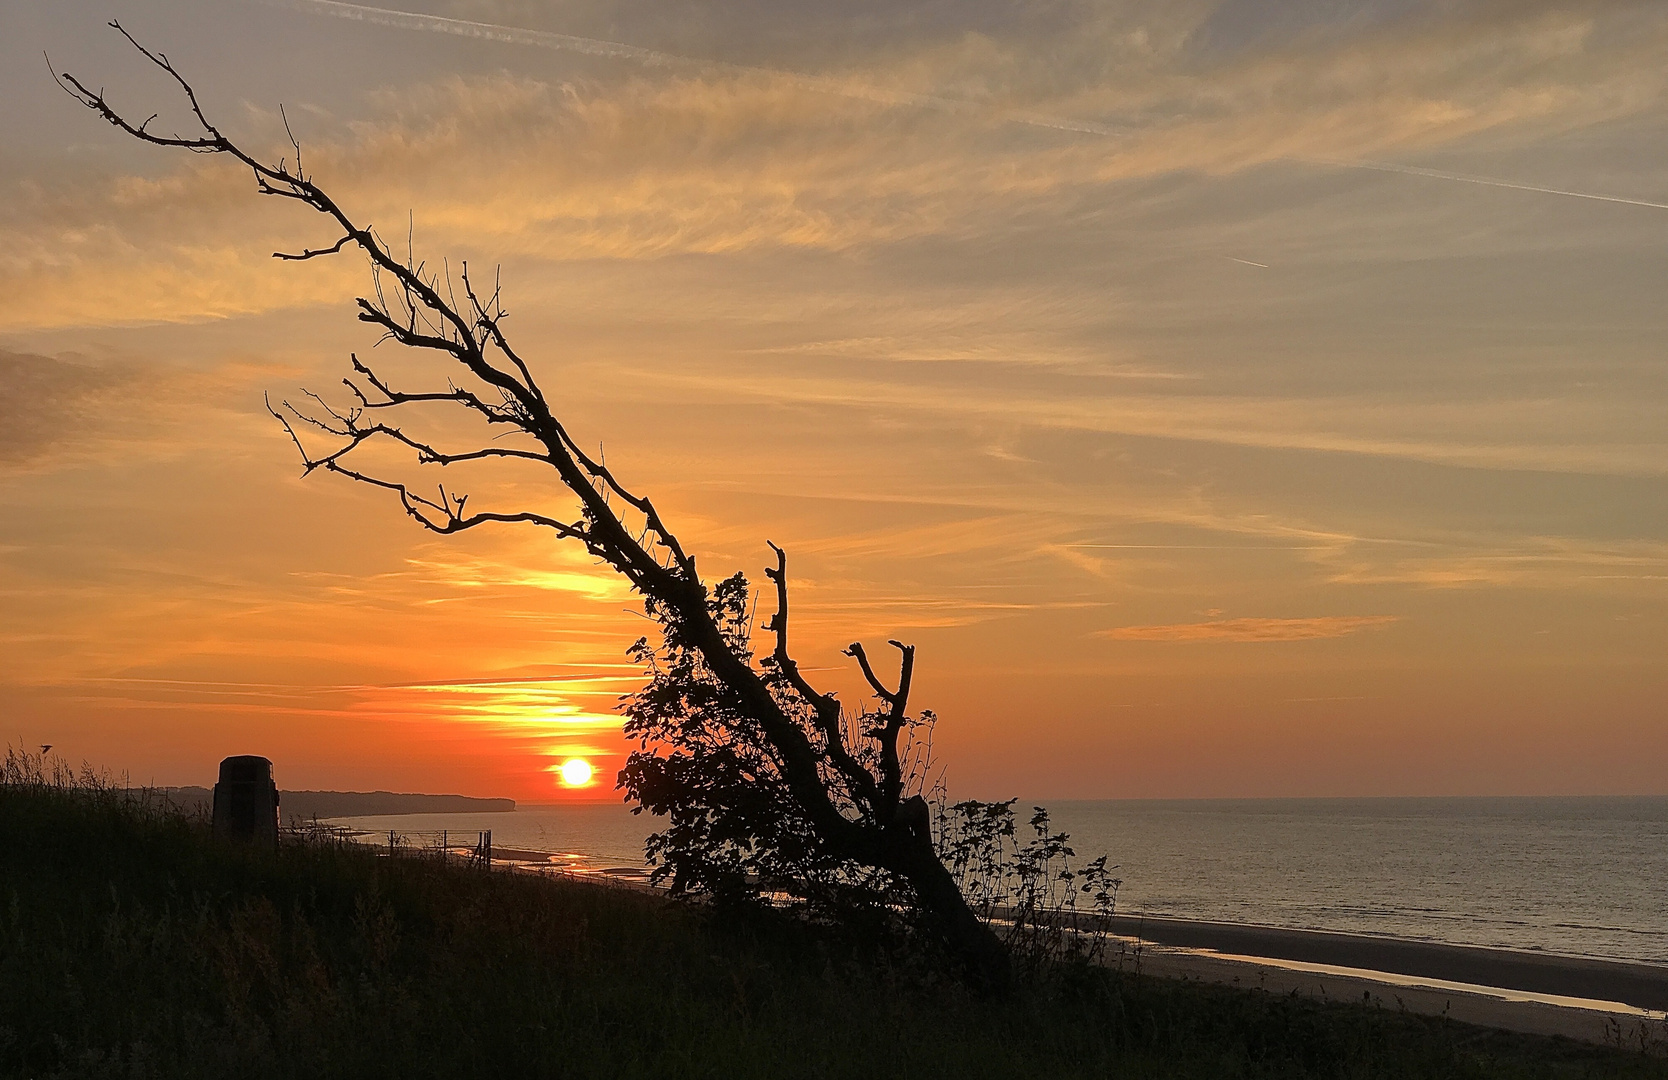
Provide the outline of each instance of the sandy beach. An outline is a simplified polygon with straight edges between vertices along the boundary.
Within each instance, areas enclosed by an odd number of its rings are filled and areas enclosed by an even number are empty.
[[[1151,917],[1119,916],[1110,928],[1117,937],[1110,963],[1154,976],[1189,979],[1338,1001],[1359,1001],[1511,1031],[1562,1036],[1603,1044],[1668,1047],[1668,967],[1636,963],[1336,933]]]
[[[1120,937],[1168,947],[1371,971],[1507,989],[1535,994],[1616,1002],[1648,1010],[1668,1010],[1668,967],[1630,962],[1330,932],[1140,916],[1114,916],[1108,929]]]

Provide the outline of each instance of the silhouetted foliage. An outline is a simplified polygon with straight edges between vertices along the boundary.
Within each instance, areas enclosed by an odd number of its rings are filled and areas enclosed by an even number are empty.
[[[1036,806],[1025,831],[1018,828],[1014,800],[1003,802],[962,801],[948,806],[941,800],[936,803],[935,830],[939,852],[975,912],[988,923],[995,923],[1015,960],[1031,974],[1044,963],[1065,959],[1098,962],[1105,958],[1108,941],[1107,930],[1121,884],[1105,854],[1076,865],[1068,834],[1053,831],[1049,811]]]

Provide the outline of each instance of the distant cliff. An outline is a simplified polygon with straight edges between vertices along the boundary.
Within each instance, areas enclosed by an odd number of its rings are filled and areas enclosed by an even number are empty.
[[[280,790],[280,811],[282,820],[359,816],[438,813],[494,813],[515,811],[515,801],[507,798],[476,798],[457,795],[435,795],[386,792],[288,791]],[[164,789],[164,794],[179,806],[190,809],[200,804],[206,807],[212,805],[212,789],[203,787],[189,786]]]

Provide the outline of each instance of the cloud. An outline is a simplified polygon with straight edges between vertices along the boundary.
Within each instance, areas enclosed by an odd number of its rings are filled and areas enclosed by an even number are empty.
[[[1495,537],[1490,544],[1474,540],[1470,545],[1438,546],[1415,557],[1402,555],[1368,560],[1361,551],[1340,547],[1314,550],[1313,561],[1332,572],[1328,580],[1336,584],[1359,585],[1405,584],[1425,588],[1551,588],[1625,592],[1647,582],[1668,581],[1668,544],[1659,540],[1611,541],[1579,541],[1549,537]]]
[[[1398,616],[1334,616],[1303,618],[1237,618],[1185,624],[1169,624],[1121,627],[1096,632],[1095,636],[1118,640],[1190,643],[1222,641],[1235,642],[1282,642],[1343,637],[1396,622]]]
[[[1430,396],[1380,391],[1371,395],[1278,397],[1273,395],[1132,392],[1101,378],[1074,379],[1068,387],[1029,381],[959,382],[937,388],[928,403],[919,394],[900,395],[899,375],[872,369],[866,372],[807,372],[788,378],[774,372],[719,373],[680,377],[692,394],[775,402],[792,401],[865,410],[905,410],[918,418],[930,414],[945,422],[971,423],[999,419],[1038,428],[1197,441],[1250,447],[1358,454],[1474,468],[1646,476],[1662,476],[1668,468],[1653,420],[1658,406],[1652,401],[1585,400],[1503,395],[1490,400],[1432,400]]]
[[[1427,151],[1485,134],[1569,130],[1660,108],[1668,77],[1654,60],[1667,34],[1663,21],[1593,10],[1524,8],[1509,17],[1388,22],[1361,33],[1224,56],[1197,55],[1186,43],[1211,8],[1193,4],[1180,17],[1137,3],[1108,14],[1077,10],[1008,31],[908,38],[895,47],[837,51],[816,70],[782,71],[703,61],[649,66],[632,48],[586,73],[453,76],[376,89],[359,100],[313,107],[301,132],[313,172],[357,215],[397,234],[414,211],[419,244],[427,252],[559,260],[630,259],[767,250],[857,252],[924,237],[977,236],[1027,217],[1069,215],[1082,198],[1106,202],[1108,186],[1189,171],[1221,176],[1287,158],[1382,166],[1378,159]],[[16,329],[197,320],[320,303],[362,284],[362,265],[352,257],[302,269],[272,266],[269,251],[331,241],[293,208],[254,198],[245,175],[221,161],[190,160],[157,177],[35,176],[14,187],[0,210],[0,321]],[[277,113],[252,110],[226,121],[240,140],[283,153]],[[1506,178],[1488,181],[1535,191],[1583,192]],[[1475,183],[1475,178],[1431,169],[1421,174]],[[1119,133],[1041,130],[1079,125]],[[504,44],[506,65],[527,54]]]
[[[34,459],[65,441],[82,435],[90,416],[100,412],[99,400],[124,381],[118,373],[90,364],[0,349],[0,464],[14,464]]]

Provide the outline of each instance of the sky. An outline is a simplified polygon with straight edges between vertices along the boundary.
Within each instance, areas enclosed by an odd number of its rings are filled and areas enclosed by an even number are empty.
[[[104,23],[113,17],[176,63],[226,133],[272,158],[287,152],[280,104],[315,179],[353,213],[435,264],[499,268],[515,342],[578,437],[656,503],[710,578],[764,567],[770,539],[788,549],[800,662],[854,704],[863,684],[840,649],[899,637],[919,646],[914,700],[940,717],[934,746],[955,794],[1065,798],[1668,793],[1668,13],[1659,3],[1405,0],[886,0],[815,4],[753,0],[421,0],[375,9],[316,0],[0,0],[0,692],[0,732],[151,784],[207,783],[226,754],[271,756],[281,787],[453,792],[534,802],[607,798],[626,749],[614,703],[638,683],[625,648],[648,628],[635,597],[575,547],[525,529],[424,534],[381,493],[301,470],[262,395],[337,394],[352,351],[413,380],[429,374],[353,319],[369,270],[359,254],[285,264],[269,255],[335,240],[304,208],[265,198],[226,160],[162,151],[120,136],[52,84],[49,61],[172,131],[188,129],[179,95]],[[498,469],[468,476],[475,506],[566,512],[554,478]],[[599,769],[590,787],[563,787],[558,768],[578,756]]]

